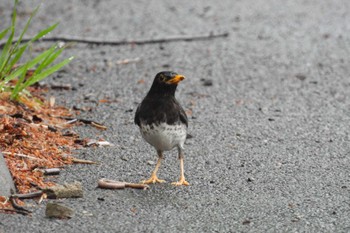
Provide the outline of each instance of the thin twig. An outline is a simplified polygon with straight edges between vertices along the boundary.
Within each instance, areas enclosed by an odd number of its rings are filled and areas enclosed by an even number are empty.
[[[41,169],[45,176],[46,175],[58,175],[60,173],[61,169],[59,168],[49,168],[45,169]]]
[[[118,60],[116,63],[118,65],[133,63],[139,62],[141,60],[138,56],[137,58],[129,59]]]
[[[12,198],[25,199],[29,199],[41,196],[43,193],[43,191],[36,191],[36,192],[21,194],[12,194],[11,196]]]
[[[61,170],[60,168],[51,168],[41,169],[38,168],[34,169],[34,171],[39,171],[41,172],[45,175],[59,175],[59,174]]]
[[[33,213],[29,210],[28,210],[21,206],[17,204],[16,200],[14,199],[16,198],[12,196],[16,194],[14,192],[11,188],[10,193],[11,191],[10,201],[13,207],[16,211],[16,212],[20,213],[24,215],[29,215],[27,214]]]
[[[96,122],[92,121],[90,124],[96,128],[100,130],[107,130],[107,127],[103,125]]]
[[[107,141],[99,141],[92,139],[87,141],[85,146],[87,147],[96,146],[101,146],[99,147],[106,146],[114,146],[113,144]]]
[[[73,158],[72,161],[73,163],[88,164],[98,164],[98,162],[93,162],[95,161],[81,159],[75,158]]]
[[[47,41],[48,42],[70,42],[90,44],[99,45],[106,45],[119,46],[132,44],[137,45],[164,43],[182,41],[193,41],[208,40],[216,38],[228,37],[229,33],[228,32],[217,34],[211,33],[207,35],[202,35],[182,36],[182,35],[156,39],[131,40],[110,41],[106,40],[90,39],[79,38],[67,37],[61,36],[63,37],[45,37],[38,40],[33,42]],[[33,38],[24,38],[20,41],[23,43],[28,42]],[[1,49],[6,43],[6,41],[2,41],[0,44]],[[13,43],[15,43],[19,40],[13,40]]]
[[[39,204],[45,199],[47,199],[47,195],[48,194],[44,193],[40,196],[40,198],[38,202]]]
[[[23,158],[25,158],[33,160],[45,160],[43,159],[37,158],[32,156],[18,153],[6,152],[1,152],[5,155],[11,155]]]
[[[90,120],[79,118],[63,117],[59,117],[62,119],[64,119],[68,121],[64,123],[67,124],[72,124],[76,122],[79,122],[93,126],[98,129],[102,130],[106,130],[107,128],[106,126],[102,125],[102,124],[92,120]]]
[[[26,215],[30,214],[26,211],[14,209],[6,208],[2,208],[1,207],[0,212],[2,212],[9,213],[7,212],[13,213],[17,213],[25,215]]]
[[[139,183],[126,183],[125,186],[127,188],[141,189],[145,190],[149,188],[149,186],[145,184]]]

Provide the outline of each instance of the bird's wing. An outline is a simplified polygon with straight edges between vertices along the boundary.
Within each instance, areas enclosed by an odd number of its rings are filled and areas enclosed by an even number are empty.
[[[180,121],[186,125],[187,128],[188,126],[188,119],[186,114],[183,108],[179,105],[179,109],[180,107],[179,111]]]
[[[140,119],[139,115],[140,109],[141,104],[139,104],[136,111],[134,119],[134,123],[138,125],[140,128]]]

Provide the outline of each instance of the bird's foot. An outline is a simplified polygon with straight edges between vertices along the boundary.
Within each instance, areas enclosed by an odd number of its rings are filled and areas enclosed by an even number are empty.
[[[140,181],[142,182],[140,183],[147,184],[162,183],[166,182],[164,181],[166,180],[157,179],[159,178],[155,175],[153,175],[147,180]]]
[[[188,186],[189,184],[185,179],[184,177],[181,177],[179,181],[170,183],[175,186],[179,186],[183,185]]]

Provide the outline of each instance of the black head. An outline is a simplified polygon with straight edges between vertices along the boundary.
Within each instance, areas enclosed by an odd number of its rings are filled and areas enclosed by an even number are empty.
[[[156,94],[174,95],[178,84],[181,81],[186,78],[183,76],[171,71],[162,71],[164,72],[159,72],[155,77],[151,88],[149,94]]]

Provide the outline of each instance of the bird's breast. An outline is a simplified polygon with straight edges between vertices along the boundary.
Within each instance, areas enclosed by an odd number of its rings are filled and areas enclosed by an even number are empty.
[[[153,146],[158,150],[165,151],[170,150],[177,146],[183,148],[186,139],[186,135],[187,127],[183,124],[178,124],[170,125],[165,123],[155,124],[142,124],[141,122],[140,129],[142,136],[147,142]]]

